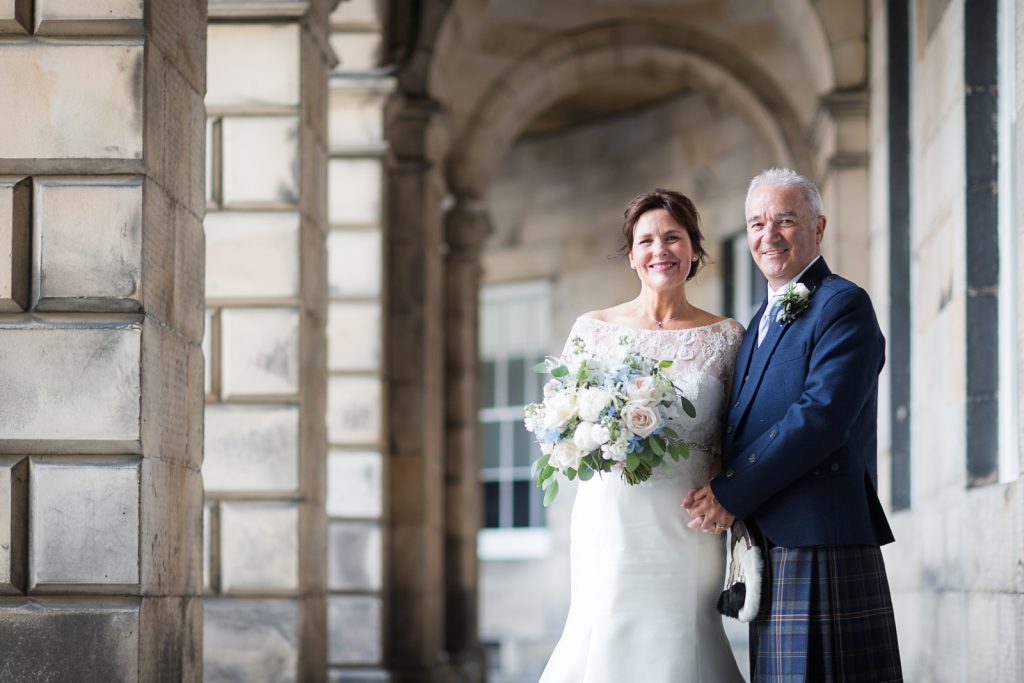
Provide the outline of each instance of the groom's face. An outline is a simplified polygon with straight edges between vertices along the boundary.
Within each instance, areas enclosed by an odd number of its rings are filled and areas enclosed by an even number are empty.
[[[773,289],[777,289],[798,275],[820,252],[820,245],[825,227],[825,217],[814,214],[803,193],[798,187],[782,187],[764,184],[752,192],[746,206],[748,244],[755,262]]]

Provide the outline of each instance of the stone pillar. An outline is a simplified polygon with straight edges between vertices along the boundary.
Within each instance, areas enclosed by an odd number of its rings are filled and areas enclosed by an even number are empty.
[[[464,680],[482,680],[484,668],[478,637],[478,565],[476,541],[481,521],[479,410],[479,370],[478,319],[482,247],[492,228],[486,206],[481,200],[459,199],[446,215],[445,232],[447,251],[445,266],[445,384],[445,574],[446,648],[454,665],[462,670]]]
[[[0,239],[0,561],[0,656],[4,681],[201,680],[201,567],[202,459],[204,131],[202,94],[205,89],[206,7],[200,2],[34,2],[16,0],[0,5]]]
[[[385,386],[384,425],[387,501],[385,639],[385,664],[395,683],[446,679],[439,677],[445,659],[444,502],[444,378],[442,224],[441,204],[446,188],[428,145],[436,111],[433,101],[395,94],[389,102],[384,125],[390,145],[385,184],[386,222],[384,236],[384,270],[388,285],[384,298],[385,331],[384,342]]]
[[[207,186],[207,352],[211,360],[207,381],[205,488],[206,516],[204,663],[205,681],[318,681],[326,679],[325,529],[326,397],[327,78],[334,61],[326,30],[332,0],[283,3],[210,1],[207,116],[209,182]]]
[[[340,60],[330,77],[329,122],[328,350],[327,577],[327,651],[330,681],[340,683],[388,680],[383,668],[383,580],[384,508],[382,437],[382,220],[382,194],[384,153],[383,109],[394,88],[394,79],[378,67],[382,25],[378,3],[373,0],[347,0],[339,4],[330,17],[331,43]]]
[[[870,216],[868,164],[869,156],[868,93],[863,88],[846,91],[835,91],[821,98],[819,110],[811,135],[817,154],[819,173],[818,182],[822,195],[825,213],[829,219],[822,252],[833,270],[863,287],[871,286],[871,261],[864,256],[870,253]]]

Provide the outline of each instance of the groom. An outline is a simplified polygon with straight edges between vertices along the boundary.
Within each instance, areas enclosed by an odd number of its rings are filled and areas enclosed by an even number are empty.
[[[712,533],[724,531],[736,517],[756,525],[767,539],[770,585],[763,588],[765,598],[749,630],[752,681],[903,681],[891,600],[880,546],[894,540],[877,496],[876,435],[878,376],[884,362],[884,343],[868,294],[852,283],[830,272],[819,251],[826,224],[817,187],[789,169],[769,169],[752,179],[746,199],[747,240],[754,260],[768,281],[768,296],[749,325],[737,357],[724,436],[722,470],[707,486],[688,495],[684,505],[693,517],[690,525]]]

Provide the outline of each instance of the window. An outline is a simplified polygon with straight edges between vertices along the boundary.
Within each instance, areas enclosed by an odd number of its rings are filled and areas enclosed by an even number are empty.
[[[725,315],[733,318],[746,326],[766,296],[766,280],[751,257],[746,237],[746,230],[744,227],[725,240],[723,251]]]
[[[525,529],[545,526],[541,493],[530,476],[530,464],[540,455],[539,448],[523,425],[523,406],[540,398],[542,376],[531,370],[551,349],[549,339],[550,317],[550,285],[543,280],[485,287],[481,293],[481,378],[479,419],[481,428],[483,508],[483,529]]]

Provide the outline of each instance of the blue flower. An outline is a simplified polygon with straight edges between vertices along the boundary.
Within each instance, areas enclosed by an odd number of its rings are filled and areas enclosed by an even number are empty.
[[[560,437],[560,433],[558,429],[554,427],[547,427],[538,436],[538,440],[547,443],[556,443]]]
[[[629,453],[638,452],[642,450],[639,445],[641,440],[639,436],[634,435],[629,441],[627,445],[626,452]]]

